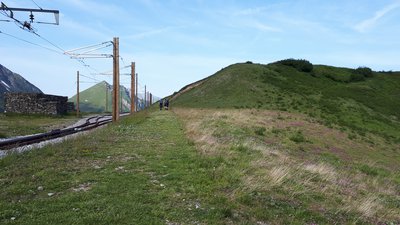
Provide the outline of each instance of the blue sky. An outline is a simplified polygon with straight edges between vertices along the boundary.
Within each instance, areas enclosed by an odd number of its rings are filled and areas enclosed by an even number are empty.
[[[37,8],[34,2],[42,8],[60,10],[60,26],[33,24],[39,35],[65,50],[112,41],[113,37],[119,37],[120,43],[121,67],[136,61],[136,70],[139,75],[140,92],[143,92],[144,85],[155,95],[161,97],[171,94],[186,85],[210,75],[233,63],[251,61],[264,64],[287,58],[296,58],[307,59],[313,63],[354,68],[365,65],[375,70],[400,70],[400,0],[282,0],[132,0],[128,1],[84,0],[1,0],[9,7]],[[14,23],[0,22],[0,63],[15,72],[20,74],[48,94],[71,96],[76,93],[76,70],[85,75],[81,79],[81,89],[85,89],[98,81],[105,80],[111,83],[111,77],[95,74],[112,70],[112,59],[84,59],[89,68],[65,55],[15,39],[9,35],[58,51],[61,51],[35,35],[20,29]],[[38,20],[52,20],[52,16],[35,14]],[[121,83],[129,87],[129,76],[121,76]],[[101,53],[112,54],[112,47],[97,51]],[[29,15],[20,13],[17,16],[22,20],[27,20]],[[129,69],[122,69],[121,74],[130,73]],[[8,19],[0,14],[0,20]]]

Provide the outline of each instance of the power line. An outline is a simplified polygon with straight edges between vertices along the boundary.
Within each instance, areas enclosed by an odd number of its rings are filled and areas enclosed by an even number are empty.
[[[52,44],[52,45],[63,51],[63,52],[60,52],[51,48],[29,41],[7,33],[3,32],[0,29],[0,34],[2,34],[13,38],[20,41],[25,42],[32,45],[37,46],[41,48],[45,49],[49,51],[54,52],[61,55],[64,55],[64,50],[61,49],[63,48],[56,46],[58,45]],[[92,65],[87,64],[83,59],[72,58],[76,60],[85,68],[92,69],[90,70],[97,72],[95,73],[99,73],[100,72],[91,66]],[[41,36],[37,34],[40,37],[45,40],[48,40]],[[46,41],[50,43],[52,42],[48,41]]]
[[[80,74],[80,76],[93,80],[98,82],[102,82],[100,80],[87,76],[83,74]]]
[[[34,31],[31,32],[33,33],[43,40],[49,43],[50,44],[63,52],[65,52],[65,50],[53,43],[47,39],[43,37]]]
[[[33,0],[31,0],[39,9],[44,10]]]
[[[21,41],[37,46],[53,52],[63,55],[64,54],[60,52],[55,50],[39,44],[35,43],[32,42],[18,37],[4,32],[0,31],[0,33],[18,40]]]
[[[125,62],[121,56],[120,57],[120,58],[124,66],[124,68],[127,68],[131,66],[126,66]]]

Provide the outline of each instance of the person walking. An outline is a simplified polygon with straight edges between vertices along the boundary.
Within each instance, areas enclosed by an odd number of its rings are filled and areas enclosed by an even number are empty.
[[[163,99],[161,99],[159,100],[159,104],[160,112],[162,110],[163,106]]]
[[[169,101],[170,100],[166,99],[165,98],[164,103],[165,110],[168,110],[169,108]]]

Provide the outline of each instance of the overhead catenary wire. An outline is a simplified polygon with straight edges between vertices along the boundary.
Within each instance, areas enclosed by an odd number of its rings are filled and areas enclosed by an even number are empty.
[[[98,70],[93,67],[85,62],[83,57],[76,57],[80,54],[84,54],[88,55],[88,54],[108,47],[115,44],[114,42],[110,41],[99,43],[101,44],[92,45],[68,51],[66,51],[60,46],[41,35],[35,30],[29,26],[25,26],[26,22],[24,23],[14,18],[12,18],[18,25],[22,30],[28,31],[55,48],[55,49],[23,39],[14,35],[6,33],[0,31],[0,33],[18,40],[47,50],[61,55],[69,55],[73,59],[77,60],[85,69],[91,70],[97,73],[89,73],[92,77],[87,76],[82,74],[82,76],[100,83],[100,80],[93,77],[100,74]],[[124,69],[131,67],[126,65],[123,57],[119,55],[118,59],[123,63],[124,67],[120,68],[120,71]],[[99,57],[103,58],[106,57],[113,57],[109,54],[94,54],[92,55],[94,58]],[[72,52],[77,50],[85,50],[84,52],[76,54],[71,54]],[[125,75],[129,76],[132,74],[124,73],[120,73],[120,75],[125,76]],[[36,2],[32,0],[36,6],[42,9]],[[5,12],[1,12],[1,14],[9,17]]]
[[[43,41],[47,43],[50,47],[40,44],[35,43],[35,41],[26,40],[11,34],[5,33],[0,31],[0,33],[23,42],[39,47],[58,54],[63,55],[70,56],[70,58],[75,60],[82,65],[89,75],[80,74],[81,76],[93,81],[97,82],[101,82],[100,80],[95,78],[95,73],[99,74],[100,73],[97,69],[90,65],[86,62],[84,57],[79,57],[79,54],[88,56],[90,56],[86,58],[109,58],[114,55],[108,54],[90,54],[116,44],[112,41],[102,42],[103,43],[83,47],[73,50],[67,51],[60,46],[56,43],[43,36],[30,26],[32,22],[22,22],[15,18],[11,17],[4,12],[0,11],[2,15],[6,16],[12,19],[22,30],[27,31],[33,34]],[[125,64],[124,58],[118,55],[118,60],[122,60],[122,64],[126,67],[120,69],[128,68]],[[32,1],[37,7],[42,8],[33,0]],[[80,51],[80,53],[73,54],[73,51]],[[82,81],[88,83],[95,83],[90,81]]]
[[[97,44],[86,46],[78,48],[72,49],[73,50],[64,51],[67,53],[81,50],[89,48],[91,48],[103,45],[109,43],[111,43],[112,46],[112,42],[111,41],[107,41],[105,42],[104,42]]]
[[[43,10],[43,8],[38,5],[34,0],[30,0],[40,9]]]
[[[38,34],[37,32],[33,31],[34,32],[31,32],[37,36],[51,45],[55,47],[63,52],[64,52],[66,51],[57,45],[53,43],[47,39]]]
[[[2,34],[13,38],[20,41],[36,46],[47,50],[61,55],[64,55],[64,53],[56,50],[30,41],[20,38],[11,34],[6,33],[0,30],[0,34]],[[91,66],[92,65],[87,64],[83,59],[74,59],[76,60],[85,68],[90,69],[98,73],[99,71]]]
[[[83,74],[80,74],[80,76],[93,80],[97,82],[102,82],[100,80],[87,76]]]
[[[33,45],[37,46],[50,51],[63,55],[63,53],[53,49],[47,47],[30,41],[26,40],[10,34],[4,32],[0,30],[0,34],[1,34],[11,37],[20,41],[22,41],[30,44]]]
[[[92,52],[109,47],[113,45],[113,43],[109,41],[105,42],[102,42],[102,43],[78,48],[66,51],[64,51],[64,54],[69,56],[72,58],[76,58],[80,59],[87,58],[110,58],[113,56],[110,54],[96,54],[92,53]]]
[[[51,51],[56,52],[59,54],[65,55],[65,50],[59,46],[47,39],[42,36],[35,31],[31,30],[29,30],[27,31],[34,34],[37,36],[41,39],[48,43],[54,47],[60,50],[62,52],[59,52],[53,49],[31,42],[21,39],[20,40],[24,41],[31,44],[36,45]],[[93,67],[89,65],[81,58],[70,57],[80,62],[84,67],[85,67],[89,68],[96,72],[98,72],[99,71],[93,68]],[[109,41],[105,42],[103,42],[99,44],[88,46],[82,48],[80,49],[86,48],[98,46],[103,45],[107,43],[112,43]],[[112,45],[112,44],[105,46],[108,47]],[[14,36],[14,38],[20,39],[19,38]],[[25,30],[24,28],[23,30]]]
[[[99,47],[97,48],[92,49],[82,53],[80,54],[87,54],[98,50],[106,48],[112,45],[113,44],[107,44],[109,45]]]

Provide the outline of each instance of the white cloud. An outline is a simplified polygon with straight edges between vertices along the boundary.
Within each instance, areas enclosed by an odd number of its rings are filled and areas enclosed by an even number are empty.
[[[255,20],[247,24],[248,27],[254,28],[260,31],[267,32],[280,32],[281,30],[281,29],[274,27],[268,25]]]
[[[113,1],[110,3],[100,3],[99,1],[87,0],[70,0],[66,1],[62,0],[58,0],[59,5],[68,5],[74,12],[82,11],[91,16],[93,21],[93,17],[101,18],[102,19],[106,17],[112,20],[121,20],[124,18],[131,16],[131,14],[123,7],[125,2],[121,4],[121,3],[118,4]]]
[[[93,28],[86,24],[83,24],[65,17],[62,14],[62,24],[60,24],[61,27],[66,28],[72,33],[76,35],[88,37],[93,38],[94,36],[98,40],[100,39],[105,41],[111,37],[104,32],[98,29]]]
[[[261,13],[265,11],[266,9],[266,7],[256,7],[254,8],[250,8],[238,10],[238,11],[233,13],[233,15],[238,16],[243,16],[256,15]]]
[[[374,27],[382,17],[394,10],[400,7],[400,1],[398,1],[394,3],[386,6],[382,9],[377,11],[374,16],[363,21],[362,21],[354,26],[354,29],[360,32],[365,32],[370,29]]]
[[[156,35],[157,35],[173,30],[184,28],[186,26],[168,26],[166,27],[161,28],[157,28],[151,29],[151,28],[146,31],[140,33],[124,36],[124,39],[142,39]]]

